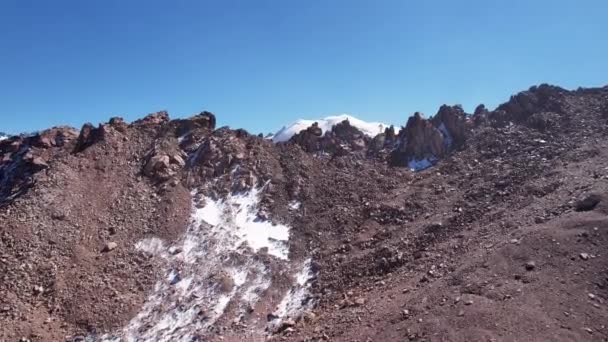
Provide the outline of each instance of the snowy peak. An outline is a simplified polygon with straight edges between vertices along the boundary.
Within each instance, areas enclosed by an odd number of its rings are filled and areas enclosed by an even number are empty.
[[[348,120],[350,124],[360,130],[361,132],[370,137],[374,137],[378,134],[383,132],[385,128],[390,127],[387,124],[378,122],[366,122],[349,115],[343,114],[342,115],[332,116],[317,120],[307,120],[301,119],[289,125],[284,127],[273,135],[271,138],[274,142],[284,142],[289,140],[293,136],[301,131],[306,129],[316,122],[324,134],[332,129],[333,126],[345,120]]]

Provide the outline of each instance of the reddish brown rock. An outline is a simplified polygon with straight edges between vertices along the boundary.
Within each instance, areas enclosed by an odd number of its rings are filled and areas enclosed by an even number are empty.
[[[140,125],[157,126],[168,122],[169,120],[169,115],[167,111],[158,111],[160,112],[152,113],[148,115],[142,119],[133,122],[134,125]]]
[[[105,129],[101,124],[97,129],[90,123],[85,123],[82,128],[79,134],[74,151],[76,153],[80,152],[84,150],[90,146],[100,141],[103,141],[105,137]]]

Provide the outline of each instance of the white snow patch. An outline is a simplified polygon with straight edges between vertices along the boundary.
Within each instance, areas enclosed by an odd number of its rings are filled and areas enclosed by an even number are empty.
[[[6,136],[0,136],[0,141],[8,139],[8,137]]]
[[[263,248],[267,248],[269,254],[284,260],[288,260],[288,251],[289,227],[260,219],[257,214],[259,199],[259,189],[253,189],[249,192],[229,196],[225,199],[215,200],[210,197],[204,197],[206,205],[202,208],[196,210],[195,214],[196,220],[202,220],[221,229],[231,229],[234,234],[234,238],[232,242],[234,249],[238,248],[241,244],[245,243],[256,252]]]
[[[303,263],[299,272],[295,276],[295,282],[291,289],[286,293],[277,307],[273,314],[277,318],[269,322],[269,327],[271,331],[279,327],[284,320],[291,319],[295,320],[302,316],[303,313],[314,305],[314,301],[310,296],[310,289],[311,283],[315,276],[311,266],[312,262],[311,259],[307,259]]]
[[[108,342],[121,341],[146,342],[193,341],[198,334],[205,332],[223,316],[228,308],[236,308],[236,313],[241,315],[254,306],[271,284],[272,279],[271,268],[258,258],[252,257],[251,253],[265,248],[282,262],[288,262],[289,227],[260,219],[257,214],[260,189],[254,189],[247,193],[230,195],[220,200],[202,196],[205,205],[199,209],[194,200],[191,222],[183,238],[173,246],[167,246],[159,238],[151,238],[140,241],[135,246],[139,251],[157,256],[162,266],[162,276],[140,311],[119,333],[100,336],[99,340]],[[284,304],[289,311],[295,304]],[[304,277],[298,276],[298,285]]]
[[[182,135],[177,138],[179,144],[180,144],[187,138],[190,133],[189,131],[188,133],[186,133]]]
[[[413,159],[411,159],[408,164],[408,168],[413,171],[420,171],[426,169],[434,165],[435,158],[424,158],[419,160]]]
[[[300,209],[301,205],[301,202],[294,200],[288,204],[289,209],[293,211]]]
[[[284,127],[274,134],[271,138],[274,142],[283,142],[289,140],[292,136],[309,127],[315,122],[318,123],[324,134],[332,129],[333,126],[345,120],[348,120],[350,124],[358,129],[367,136],[374,137],[378,134],[383,132],[385,128],[389,127],[390,125],[378,122],[366,122],[346,114],[336,116],[332,116],[317,120],[307,120],[301,119],[289,125]]]
[[[140,251],[150,254],[156,255],[162,253],[165,249],[164,243],[161,239],[157,238],[149,238],[140,241],[136,243],[135,248]]]
[[[438,128],[442,133],[444,137],[445,141],[445,145],[449,147],[450,146],[451,146],[453,142],[453,138],[446,127],[444,123],[442,122],[440,126]]]

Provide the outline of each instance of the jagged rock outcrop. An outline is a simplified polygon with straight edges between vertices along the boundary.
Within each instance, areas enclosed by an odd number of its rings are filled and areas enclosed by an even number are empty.
[[[391,152],[391,164],[397,166],[405,166],[413,160],[437,159],[442,157],[447,153],[448,149],[443,134],[438,128],[434,126],[432,122],[423,118],[421,113],[417,112],[409,118],[406,125],[399,133],[398,138],[400,142],[399,146]]]
[[[38,133],[33,136],[27,138],[27,143],[32,145],[32,146],[44,148],[61,147],[73,140],[77,138],[78,135],[77,131],[70,127],[53,127],[55,128],[48,129]]]
[[[114,117],[109,120],[108,124],[116,130],[124,134],[127,130],[129,125],[126,123],[122,117]]]
[[[347,119],[333,126],[331,130],[323,133],[316,122],[311,126],[295,135],[288,141],[294,143],[300,146],[307,152],[318,152],[322,151],[334,156],[339,156],[348,154],[352,152],[360,152],[366,150],[371,139],[357,128],[351,125]]]
[[[148,115],[142,119],[134,121],[132,125],[137,125],[156,126],[169,122],[170,117],[167,111],[158,111],[160,112],[152,113]]]
[[[323,135],[323,131],[319,126],[317,122],[314,122],[311,126],[304,130],[296,134],[290,138],[289,142],[294,143],[298,145],[303,148],[307,152],[316,152],[321,150],[321,139]]]
[[[85,123],[81,129],[74,149],[74,153],[78,153],[83,151],[87,148],[96,143],[105,139],[105,133],[106,135],[105,127],[102,125],[96,128],[90,123]]]
[[[453,106],[444,105],[440,107],[438,113],[429,121],[443,133],[444,137],[444,142],[448,145],[448,148],[456,148],[462,146],[466,141],[469,129],[468,124],[467,115],[460,105]]]
[[[445,157],[450,151],[460,148],[465,144],[471,128],[469,117],[459,105],[453,106],[442,105],[435,116],[427,120],[418,112],[408,119],[406,126],[401,129],[396,139],[397,143],[385,140],[385,147],[391,148],[389,164],[396,166],[408,166],[413,169],[421,169],[430,166],[438,160]]]
[[[525,122],[533,114],[540,112],[551,112],[560,114],[565,112],[564,102],[564,98],[567,91],[559,87],[544,84],[537,86],[532,86],[529,90],[521,92],[511,97],[509,101],[501,105],[494,111],[490,115],[490,119],[494,121],[498,124],[503,125],[509,122]]]
[[[203,130],[215,130],[216,126],[216,118],[214,114],[207,111],[205,111],[187,119],[179,120],[175,120],[175,129],[177,137],[183,139],[189,139],[191,134]]]

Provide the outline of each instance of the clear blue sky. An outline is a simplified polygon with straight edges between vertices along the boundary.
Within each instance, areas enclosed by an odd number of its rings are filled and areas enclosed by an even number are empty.
[[[72,0],[0,0],[0,129],[11,132],[30,131],[60,124],[78,126],[87,121],[98,123],[118,114],[130,121],[154,111],[165,109],[174,117],[183,117],[205,110],[217,113],[219,124],[245,128],[254,133],[273,131],[298,118],[314,118],[346,112],[367,120],[401,124],[416,110],[432,116],[441,104],[461,103],[469,111],[482,102],[491,108],[506,100],[512,93],[543,82],[554,83],[567,88],[598,86],[608,83],[608,0],[415,1],[397,0],[224,0],[206,1]]]

